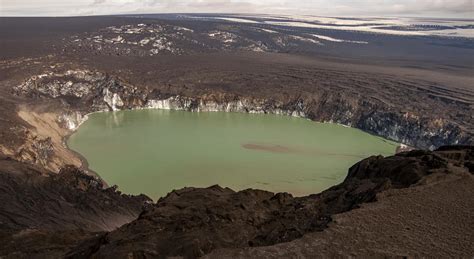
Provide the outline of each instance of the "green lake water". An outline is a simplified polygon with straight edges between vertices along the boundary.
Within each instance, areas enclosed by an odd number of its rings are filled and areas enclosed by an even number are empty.
[[[219,112],[197,113],[181,111],[151,110],[138,110],[89,114],[89,118],[68,141],[69,147],[83,155],[89,161],[89,167],[96,172],[110,185],[117,185],[122,192],[132,194],[144,193],[155,200],[173,190],[185,187],[206,187],[216,184],[236,190],[251,188],[263,189],[275,192],[288,192],[298,196],[319,192],[343,181],[350,166],[371,155],[393,155],[397,144],[358,130],[337,125],[312,122],[305,119],[274,115],[230,113]]]

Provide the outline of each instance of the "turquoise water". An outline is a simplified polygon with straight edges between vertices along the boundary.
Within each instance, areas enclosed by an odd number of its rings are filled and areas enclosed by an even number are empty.
[[[68,141],[69,147],[83,155],[88,161],[91,169],[95,171],[110,185],[117,185],[122,192],[132,194],[143,193],[155,199],[165,195],[172,190],[188,186],[205,187],[216,184],[236,190],[255,188],[278,192],[288,192],[298,196],[319,192],[342,181],[346,176],[348,168],[358,161],[371,155],[393,155],[397,144],[363,132],[359,130],[332,124],[315,123],[304,119],[273,115],[214,112],[198,113],[179,111],[151,110],[93,113],[89,118]]]

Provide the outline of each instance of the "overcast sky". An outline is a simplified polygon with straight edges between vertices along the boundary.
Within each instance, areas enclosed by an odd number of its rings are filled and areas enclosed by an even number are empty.
[[[294,14],[325,15],[341,15],[345,16],[356,15],[399,16],[418,16],[441,17],[474,18],[473,0],[75,0],[71,1],[63,0],[0,0],[0,16],[64,16],[139,13],[186,13],[190,12],[199,13],[211,12],[242,13]]]

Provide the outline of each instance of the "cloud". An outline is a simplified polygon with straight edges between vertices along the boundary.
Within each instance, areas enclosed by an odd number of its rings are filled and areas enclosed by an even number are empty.
[[[464,17],[473,18],[473,0],[310,0],[189,0],[77,0],[73,1],[55,0],[0,0],[0,15],[5,16],[10,15],[53,15],[62,16],[84,14],[150,13],[181,13],[185,12],[212,13],[220,12],[231,13],[264,13],[326,15],[375,15],[380,16],[387,15],[444,16]]]

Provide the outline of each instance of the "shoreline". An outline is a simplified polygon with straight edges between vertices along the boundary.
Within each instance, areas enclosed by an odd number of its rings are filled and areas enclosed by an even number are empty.
[[[88,175],[92,176],[101,182],[104,186],[104,188],[108,188],[110,187],[106,181],[95,171],[91,169],[89,163],[85,157],[83,155],[69,147],[67,143],[67,141],[71,135],[75,133],[75,131],[74,131],[67,135],[63,138],[63,142],[64,146],[80,160],[81,164],[82,165],[78,168],[82,171]]]
[[[101,182],[104,186],[104,188],[108,188],[110,187],[108,183],[100,176],[100,174],[95,171],[91,169],[88,161],[83,155],[73,149],[68,145],[68,141],[71,136],[77,131],[82,124],[88,120],[88,116],[94,113],[103,112],[108,112],[106,111],[95,111],[97,112],[92,112],[85,115],[84,114],[83,120],[74,128],[76,129],[69,129],[69,131],[66,135],[62,137],[62,144],[72,153],[80,160],[81,165],[79,169],[88,175],[92,176]]]

